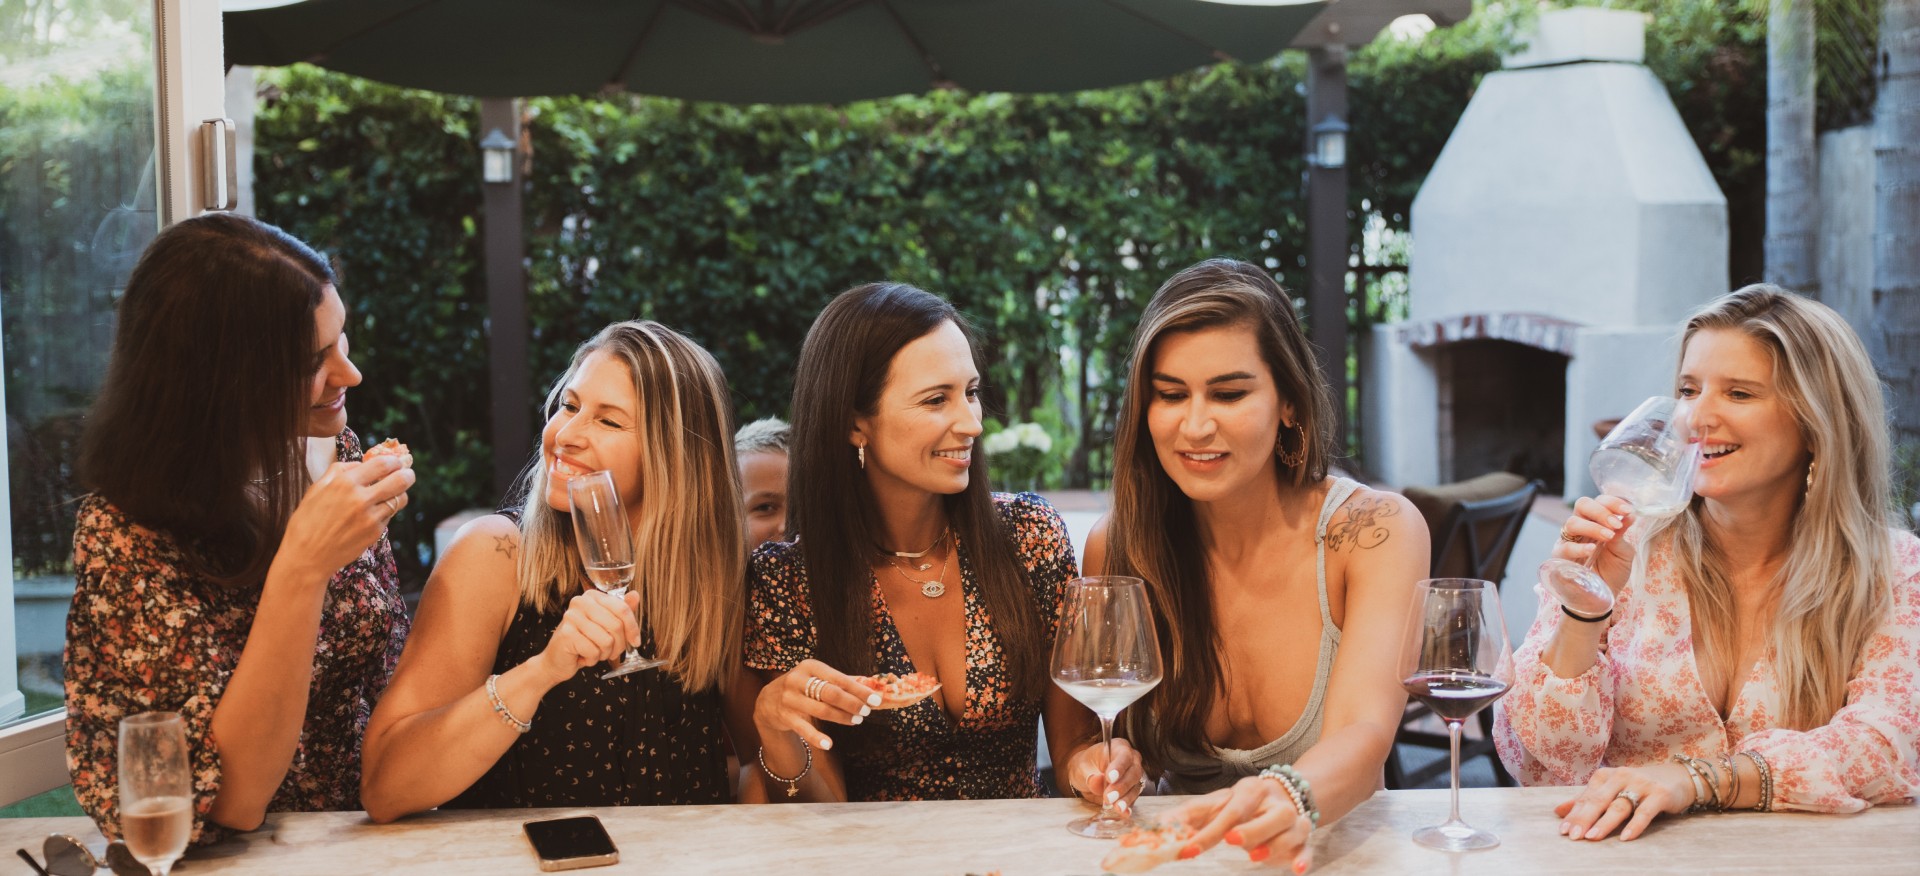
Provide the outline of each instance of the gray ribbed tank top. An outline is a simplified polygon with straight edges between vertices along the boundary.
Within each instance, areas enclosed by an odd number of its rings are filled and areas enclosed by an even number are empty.
[[[1314,683],[1308,702],[1293,727],[1282,736],[1251,750],[1219,748],[1206,743],[1204,752],[1170,749],[1163,785],[1175,794],[1199,794],[1230,786],[1241,778],[1259,773],[1264,767],[1278,763],[1291,763],[1320,739],[1326,687],[1342,634],[1333,621],[1328,600],[1325,543],[1328,525],[1333,512],[1361,485],[1348,478],[1335,478],[1321,509],[1315,532],[1318,596],[1322,625]]]

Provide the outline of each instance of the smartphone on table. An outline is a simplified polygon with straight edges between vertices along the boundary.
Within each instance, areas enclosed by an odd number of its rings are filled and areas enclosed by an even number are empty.
[[[616,864],[619,860],[618,852],[606,830],[597,817],[589,815],[528,822],[523,824],[524,831],[537,856],[541,871],[557,871]]]

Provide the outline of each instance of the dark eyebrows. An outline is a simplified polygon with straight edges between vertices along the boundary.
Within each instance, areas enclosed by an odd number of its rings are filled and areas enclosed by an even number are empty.
[[[1237,381],[1255,379],[1257,375],[1247,372],[1231,372],[1210,378],[1205,382],[1208,386]],[[1153,372],[1150,379],[1156,382],[1164,382],[1185,385],[1184,381],[1164,373]]]

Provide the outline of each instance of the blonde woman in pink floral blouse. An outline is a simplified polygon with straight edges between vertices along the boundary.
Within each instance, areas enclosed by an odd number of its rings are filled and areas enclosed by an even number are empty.
[[[75,533],[75,589],[64,656],[68,765],[80,803],[109,838],[119,835],[116,741],[120,719],[144,711],[177,710],[185,719],[192,754],[195,844],[258,826],[270,810],[358,809],[361,732],[397,661],[407,625],[385,529],[402,506],[415,476],[391,456],[362,462],[358,440],[346,427],[346,392],[362,378],[347,356],[346,313],[326,262],[304,244],[267,224],[232,214],[208,214],[161,231],[133,271],[121,301],[111,364],[82,442],[79,469],[90,494],[80,502]]]
[[[1543,600],[1538,620],[1514,660],[1515,684],[1496,714],[1496,740],[1507,767],[1526,784],[1586,784],[1559,808],[1562,834],[1575,839],[1637,838],[1658,815],[1729,809],[1855,812],[1875,804],[1912,800],[1920,779],[1920,539],[1890,526],[1889,443],[1879,383],[1857,336],[1831,309],[1771,286],[1751,286],[1711,302],[1687,323],[1676,390],[1691,405],[1704,456],[1691,508],[1651,533],[1638,549],[1620,536],[1632,522],[1631,505],[1613,496],[1579,499],[1555,555],[1595,563],[1618,597],[1609,617],[1588,620]]]

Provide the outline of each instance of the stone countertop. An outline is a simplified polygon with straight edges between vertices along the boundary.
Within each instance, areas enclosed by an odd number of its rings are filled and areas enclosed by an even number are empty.
[[[540,871],[520,828],[522,821],[592,812],[602,819],[621,853],[621,864],[607,872],[691,873],[879,874],[1094,874],[1114,843],[1071,836],[1062,825],[1086,811],[1076,800],[1038,800],[433,812],[378,826],[357,812],[276,814],[263,829],[195,853],[174,870],[182,876],[228,873],[314,874],[385,873],[533,874]],[[1552,806],[1570,795],[1566,788],[1463,790],[1462,817],[1503,840],[1495,850],[1448,854],[1413,845],[1412,830],[1445,820],[1447,791],[1384,791],[1315,837],[1315,874],[1352,874],[1773,874],[1833,872],[1912,875],[1920,858],[1920,808],[1888,805],[1853,816],[1750,812],[1663,818],[1641,840],[1576,843],[1558,836]],[[48,832],[72,833],[100,848],[104,842],[85,818],[0,820],[0,843],[37,852]],[[1168,876],[1288,872],[1285,866],[1253,866],[1238,849],[1221,846],[1193,860],[1168,864],[1156,872]],[[1178,803],[1177,798],[1144,798],[1141,811],[1150,815]]]

